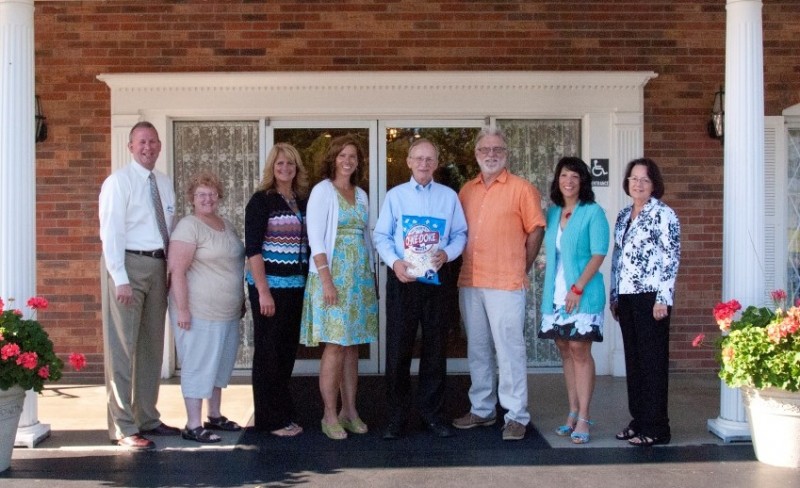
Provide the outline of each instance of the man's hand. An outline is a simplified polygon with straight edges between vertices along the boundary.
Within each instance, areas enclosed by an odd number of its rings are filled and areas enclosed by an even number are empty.
[[[403,283],[409,283],[415,281],[416,277],[409,274],[408,273],[409,268],[410,269],[414,267],[406,261],[398,259],[392,266],[392,268],[398,280]]]
[[[130,305],[133,301],[133,293],[132,288],[130,284],[124,284],[116,287],[116,298],[118,302],[124,305]]]
[[[448,262],[448,256],[446,252],[440,249],[436,252],[432,258],[431,262],[437,272],[439,271],[444,264]]]

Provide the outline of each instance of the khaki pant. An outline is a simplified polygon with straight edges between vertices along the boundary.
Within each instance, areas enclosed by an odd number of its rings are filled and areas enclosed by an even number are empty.
[[[115,440],[157,427],[160,423],[160,415],[156,407],[163,353],[165,322],[167,303],[166,260],[131,254],[126,254],[125,265],[133,292],[133,303],[126,306],[116,301],[116,285],[106,269],[104,260],[101,260],[101,275],[105,378],[108,404],[108,427],[111,440]]]

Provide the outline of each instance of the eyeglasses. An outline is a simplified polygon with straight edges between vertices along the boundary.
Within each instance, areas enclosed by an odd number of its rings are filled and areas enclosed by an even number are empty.
[[[210,199],[215,199],[218,197],[218,193],[214,192],[198,192],[194,193],[194,196],[201,199],[209,198]]]
[[[626,178],[630,184],[635,184],[640,183],[644,185],[647,185],[653,182],[650,179],[645,177],[641,178],[631,176],[631,177]]]
[[[495,147],[479,147],[475,149],[480,155],[484,155],[494,154],[501,155],[507,153],[507,147],[502,147],[497,146]]]
[[[417,164],[428,163],[428,164],[432,164],[436,163],[436,159],[431,157],[409,157],[410,160]]]

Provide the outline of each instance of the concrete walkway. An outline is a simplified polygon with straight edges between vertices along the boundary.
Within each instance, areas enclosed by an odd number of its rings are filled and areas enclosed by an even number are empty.
[[[497,450],[466,453],[458,448],[458,435],[453,440],[453,450],[432,458],[420,458],[410,451],[403,460],[375,452],[361,452],[357,458],[340,456],[334,450],[322,456],[291,456],[284,452],[259,450],[237,445],[238,433],[223,433],[221,444],[201,445],[175,437],[155,438],[157,451],[133,454],[110,445],[107,439],[104,386],[55,384],[39,398],[39,420],[52,426],[51,436],[34,449],[18,448],[14,450],[11,469],[0,476],[2,487],[55,486],[73,487],[160,486],[388,486],[539,486],[690,487],[800,487],[800,471],[771,467],[757,462],[750,443],[724,444],[705,429],[706,420],[718,415],[719,381],[712,375],[672,375],[670,389],[670,412],[673,436],[672,444],[646,449],[632,447],[612,437],[628,421],[624,378],[599,377],[593,402],[592,441],[580,447],[552,433],[566,415],[566,397],[560,373],[529,376],[530,404],[534,424],[553,448],[524,453]],[[243,425],[249,423],[252,413],[251,389],[242,377],[223,394],[223,414]],[[183,427],[185,416],[178,380],[172,379],[162,386],[159,405],[164,422]]]

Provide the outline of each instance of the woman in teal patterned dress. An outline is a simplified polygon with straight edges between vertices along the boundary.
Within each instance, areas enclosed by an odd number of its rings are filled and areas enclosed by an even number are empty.
[[[368,201],[366,193],[356,185],[362,178],[365,161],[362,149],[355,138],[349,135],[334,139],[323,161],[323,180],[312,189],[308,202],[306,223],[311,257],[309,275],[305,292],[301,325],[301,343],[307,346],[315,346],[325,343],[320,366],[320,389],[324,405],[324,414],[321,424],[322,431],[331,439],[339,440],[347,438],[347,433],[364,434],[369,429],[360,418],[355,405],[358,376],[358,345],[376,341],[378,333],[377,300],[374,285],[374,261],[368,227]],[[338,400],[341,392],[342,408],[337,414]]]

